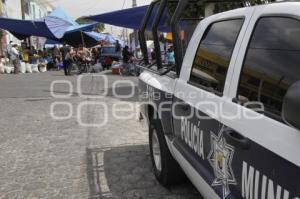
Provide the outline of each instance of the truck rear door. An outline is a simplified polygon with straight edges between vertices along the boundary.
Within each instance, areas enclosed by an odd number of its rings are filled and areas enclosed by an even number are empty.
[[[235,62],[242,39],[250,20],[253,10],[252,8],[236,10],[229,14],[217,15],[202,21],[196,30],[188,48],[184,61],[180,77],[176,84],[173,103],[173,122],[175,134],[175,138],[173,143],[176,159],[185,159],[190,166],[196,171],[196,175],[191,174],[187,166],[181,161],[179,162],[196,186],[206,198],[214,198],[213,192],[221,198],[226,198],[230,196],[236,196],[230,191],[231,187],[236,185],[236,181],[229,164],[233,156],[233,148],[225,143],[222,143],[223,139],[222,131],[224,127],[222,123],[222,116],[219,115],[219,111],[222,107],[223,102],[228,96],[229,89]],[[200,177],[210,188],[211,192],[202,184],[198,184]]]
[[[240,141],[244,141],[247,145],[238,144],[238,142],[233,143],[234,153],[232,160],[232,170],[235,176],[236,185],[230,190],[240,198],[252,199],[256,198],[299,199],[300,193],[300,131],[287,125],[282,117],[282,108],[283,100],[288,88],[300,79],[300,22],[299,17],[300,3],[278,3],[259,8],[255,12],[253,19],[250,23],[242,45],[233,76],[228,98],[226,99],[224,107],[224,113],[227,117],[222,118],[224,123],[228,128],[229,136],[226,141],[235,141],[234,135],[239,135]]]

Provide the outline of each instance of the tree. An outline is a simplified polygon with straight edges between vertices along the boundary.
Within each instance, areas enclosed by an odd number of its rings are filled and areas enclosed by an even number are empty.
[[[193,34],[194,30],[199,22],[205,15],[205,2],[199,0],[195,2],[189,3],[185,9],[183,15],[182,13],[181,20],[185,20],[185,24],[189,24],[184,28],[184,39],[183,41],[184,51]],[[220,2],[213,1],[215,2],[214,11],[214,13],[217,13],[226,11],[242,7],[261,4],[269,3],[274,1],[276,0],[257,0],[237,1],[239,0],[225,2],[225,0],[223,2],[220,0]],[[167,8],[168,18],[166,22],[168,26],[170,26],[171,18],[173,15],[177,6],[177,2],[168,2]]]
[[[272,2],[275,2],[275,0],[255,0],[227,1],[229,2],[223,1],[223,2],[220,0],[220,2],[215,1],[215,8],[214,13],[217,13],[226,11],[242,7],[255,5],[264,4]],[[204,16],[205,2],[201,1],[197,1],[197,2],[190,3],[185,10],[182,17],[183,19],[194,18],[199,18],[199,19]],[[168,3],[168,16],[172,16],[177,6],[177,3]],[[166,23],[170,23],[170,18],[172,17],[168,17],[169,19]]]
[[[93,23],[93,21],[88,19],[85,17],[81,17],[77,19],[76,22],[80,24],[84,24]],[[98,23],[93,30],[93,31],[98,32],[99,32],[99,33],[104,31],[105,29],[105,25],[102,23]]]
[[[100,33],[104,31],[105,29],[105,24],[101,23],[100,23],[98,24],[97,24],[93,30],[94,31]]]
[[[83,16],[84,17],[81,17],[77,19],[76,20],[77,23],[82,24],[86,24],[91,23],[94,21],[87,19],[87,18]]]

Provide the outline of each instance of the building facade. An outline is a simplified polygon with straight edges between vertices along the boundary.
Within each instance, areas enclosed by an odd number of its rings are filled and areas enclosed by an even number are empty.
[[[5,51],[6,47],[7,49],[7,36],[6,38],[7,32],[3,30],[0,30],[0,56],[4,56],[5,54],[6,49]],[[6,13],[6,0],[0,0],[0,15],[1,17],[5,17],[7,16]]]
[[[2,3],[4,10],[4,16],[10,18],[18,19],[33,20],[42,18],[48,15],[53,9],[53,7],[49,1],[43,0],[44,1],[34,0],[0,0]],[[42,48],[44,44],[45,40],[44,38],[32,37],[30,39],[30,45],[34,46],[37,48]],[[20,41],[11,34],[7,33],[5,37],[6,43],[10,42],[8,41],[12,41],[15,43],[21,43],[21,41]]]

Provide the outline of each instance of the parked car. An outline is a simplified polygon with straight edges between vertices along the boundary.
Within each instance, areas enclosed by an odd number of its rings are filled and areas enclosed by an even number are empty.
[[[182,180],[182,170],[204,197],[209,199],[222,198],[239,198],[252,199],[256,198],[299,199],[300,195],[300,43],[300,2],[283,2],[252,7],[242,8],[210,16],[201,21],[196,29],[187,49],[178,75],[171,70],[161,73],[155,70],[155,66],[143,67],[143,71],[139,78],[139,85],[141,93],[141,109],[143,116],[149,125],[149,142],[152,162],[156,178],[163,185],[167,186]]]

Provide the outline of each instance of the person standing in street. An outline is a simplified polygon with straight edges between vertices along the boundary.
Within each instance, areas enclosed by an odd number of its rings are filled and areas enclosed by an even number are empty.
[[[129,50],[129,47],[127,46],[125,46],[122,53],[123,57],[123,74],[129,74],[132,68],[132,63],[131,65],[132,61],[133,55]]]
[[[93,64],[97,64],[100,58],[99,57],[99,53],[97,48],[92,48],[91,52]]]
[[[10,52],[12,48],[13,41],[10,41],[8,45],[7,46],[7,58],[11,59],[10,58]]]
[[[89,70],[89,63],[91,60],[91,52],[86,48],[82,45],[79,45],[78,51],[77,52],[77,56],[79,60],[80,64],[79,63],[80,67],[80,71],[83,72],[88,72]]]
[[[65,76],[67,76],[71,75],[71,71],[72,65],[74,61],[74,54],[75,54],[72,48],[66,48],[66,52],[64,53],[66,53],[64,59],[64,66]]]
[[[167,52],[166,57],[169,65],[174,65],[175,63],[175,59],[174,52],[172,47],[170,47]]]
[[[37,57],[37,52],[34,46],[32,46],[30,47],[29,56],[29,63],[32,64],[37,64],[37,60],[39,59],[37,59],[38,55]]]
[[[125,46],[122,53],[123,57],[123,62],[124,64],[128,64],[130,60],[131,56],[131,53],[129,51],[129,47],[127,46]]]
[[[121,51],[121,46],[118,39],[117,41],[116,39],[115,47],[115,51],[116,53],[120,53]]]
[[[66,59],[67,54],[70,52],[70,48],[65,44],[67,43],[64,43],[62,48],[61,49],[61,53],[64,69],[64,73],[66,77],[68,74],[68,68],[67,70],[68,65],[68,61]]]
[[[29,63],[30,51],[30,47],[27,47],[27,45],[23,51],[22,55],[23,59],[22,61],[26,63]]]
[[[53,62],[55,66],[59,71],[59,66],[61,55],[60,51],[57,45],[55,45],[55,47],[53,49]]]
[[[19,72],[20,58],[19,60],[20,55],[17,49],[17,44],[12,44],[12,47],[10,51],[10,60],[12,61],[14,68],[14,74],[18,74]]]
[[[152,49],[151,54],[151,60],[153,64],[156,60],[156,56],[155,51],[156,50]]]

